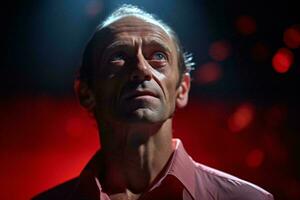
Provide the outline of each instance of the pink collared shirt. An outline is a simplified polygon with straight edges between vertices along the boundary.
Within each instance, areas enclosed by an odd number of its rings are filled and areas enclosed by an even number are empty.
[[[273,198],[272,194],[253,184],[228,174],[196,162],[188,155],[183,146],[182,142],[178,139],[173,139],[174,147],[174,152],[163,175],[145,192],[140,196],[139,200],[156,200],[161,199],[180,200],[272,200]],[[67,191],[63,190],[63,185],[53,189],[37,197],[36,200],[45,199],[49,199],[92,200],[110,200],[110,196],[104,192],[98,179],[99,171],[99,154],[98,152],[82,172],[78,179],[72,181],[76,184],[68,187]],[[51,196],[51,192],[55,194],[55,190],[56,194]],[[63,196],[59,196],[60,193],[63,193]],[[62,191],[58,193],[57,190]]]

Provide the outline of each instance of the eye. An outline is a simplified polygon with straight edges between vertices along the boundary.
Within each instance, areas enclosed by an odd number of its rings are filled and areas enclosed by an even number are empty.
[[[110,57],[109,62],[113,63],[120,62],[125,62],[126,58],[126,56],[124,52],[118,52],[114,54]]]
[[[151,60],[158,61],[166,61],[167,59],[166,53],[165,55],[163,52],[156,52],[151,56]]]

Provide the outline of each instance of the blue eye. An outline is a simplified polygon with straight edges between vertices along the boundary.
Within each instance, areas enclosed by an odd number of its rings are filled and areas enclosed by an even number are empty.
[[[167,60],[167,56],[162,52],[155,52],[152,56],[151,60],[152,59],[153,60],[162,61]]]

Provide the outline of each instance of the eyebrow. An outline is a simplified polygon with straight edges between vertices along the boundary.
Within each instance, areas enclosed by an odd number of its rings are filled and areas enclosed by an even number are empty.
[[[115,41],[109,45],[105,48],[104,49],[103,53],[102,54],[102,58],[104,57],[111,52],[115,50],[119,49],[123,47],[127,47],[130,46],[128,41],[120,40],[116,40],[118,41]]]
[[[165,51],[169,53],[171,53],[171,51],[170,47],[165,44],[164,42],[159,39],[154,38],[150,38],[152,39],[145,40],[145,45],[148,46],[160,47],[161,48]]]
[[[123,40],[120,40],[116,41],[112,43],[105,48],[105,51],[109,51],[109,50],[124,46],[130,46],[129,43],[129,42]]]

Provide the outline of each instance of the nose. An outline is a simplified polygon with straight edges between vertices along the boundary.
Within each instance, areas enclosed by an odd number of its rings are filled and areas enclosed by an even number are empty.
[[[134,82],[137,82],[148,81],[152,79],[151,67],[147,61],[141,53],[138,53],[138,54],[134,60],[135,62],[132,63],[133,70],[132,71],[130,76],[130,80]]]

